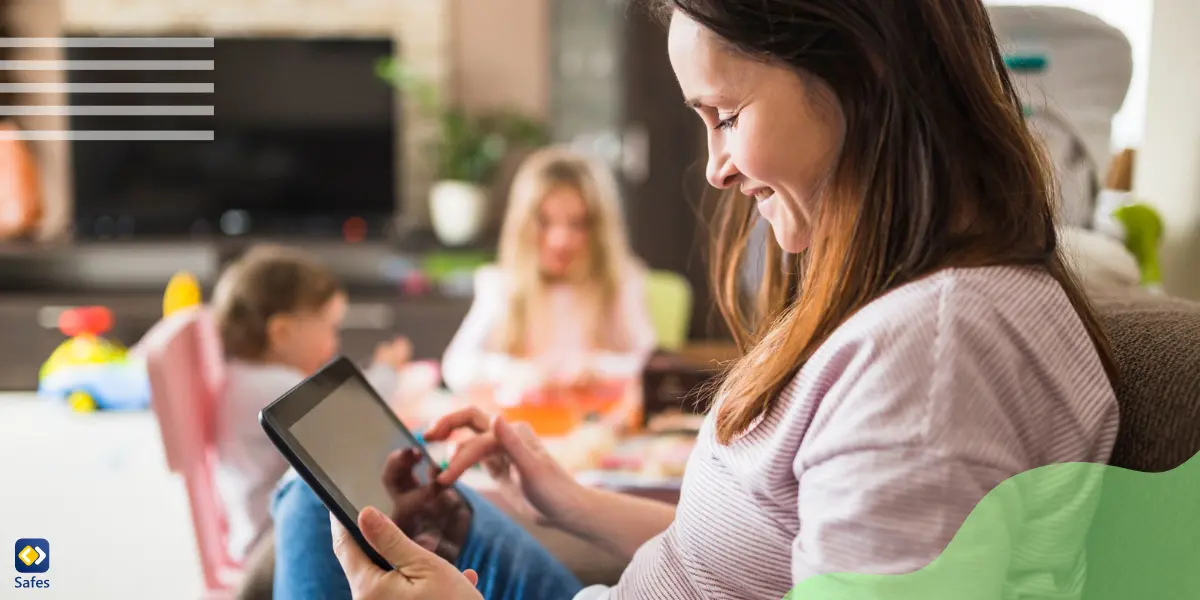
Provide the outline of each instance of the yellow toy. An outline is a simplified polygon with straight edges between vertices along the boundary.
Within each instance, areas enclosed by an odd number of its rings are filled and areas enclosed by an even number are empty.
[[[112,323],[112,314],[107,308],[95,306],[64,311],[60,317],[59,328],[68,338],[52,353],[39,372],[39,395],[64,401],[73,409],[80,412],[92,412],[98,410],[139,410],[149,407],[149,382],[142,362],[127,351],[118,341],[104,337]]]
[[[201,289],[197,279],[189,272],[179,272],[170,279],[164,292],[163,309],[163,314],[165,318],[176,312],[201,305],[202,301]]]

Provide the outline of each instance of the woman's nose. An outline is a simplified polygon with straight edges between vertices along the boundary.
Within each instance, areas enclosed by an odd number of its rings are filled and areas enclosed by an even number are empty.
[[[737,180],[738,172],[731,159],[728,153],[714,151],[710,150],[709,160],[706,166],[706,175],[707,179],[712,186],[719,189],[726,189],[735,185]]]

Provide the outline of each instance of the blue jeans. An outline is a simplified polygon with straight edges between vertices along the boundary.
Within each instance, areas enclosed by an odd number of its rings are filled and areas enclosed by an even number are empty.
[[[479,575],[478,588],[486,600],[569,600],[584,587],[579,580],[522,527],[477,493],[461,485],[457,487],[474,509],[474,516],[457,565],[459,569],[474,569]],[[351,594],[345,574],[333,553],[329,511],[304,481],[297,477],[284,482],[276,492],[272,508],[276,541],[276,562],[274,580],[274,599],[279,600],[351,600]]]

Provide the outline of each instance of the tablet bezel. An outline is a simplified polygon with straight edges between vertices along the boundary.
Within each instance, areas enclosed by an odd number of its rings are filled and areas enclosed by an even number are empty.
[[[338,389],[354,379],[382,408],[395,427],[429,460],[433,462],[426,449],[400,420],[352,361],[343,356],[339,356],[259,412],[259,421],[268,436],[300,476],[339,520],[368,556],[380,567],[388,570],[396,568],[375,551],[365,539],[357,525],[357,509],[345,496],[303,446],[290,432],[290,428]],[[474,514],[473,508],[464,496],[463,501]]]

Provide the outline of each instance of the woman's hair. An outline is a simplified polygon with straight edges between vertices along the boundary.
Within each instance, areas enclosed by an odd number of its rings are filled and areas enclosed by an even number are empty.
[[[247,360],[261,359],[268,351],[268,322],[276,315],[307,311],[319,311],[342,289],[332,273],[305,252],[293,248],[271,245],[260,245],[252,248],[226,268],[215,287],[212,308],[226,355]]]
[[[499,264],[511,286],[508,313],[495,341],[500,351],[519,356],[531,352],[529,335],[532,316],[540,313],[546,285],[538,256],[540,210],[543,200],[554,190],[565,187],[577,192],[585,203],[587,212],[588,248],[577,280],[572,282],[581,289],[588,321],[579,325],[592,336],[597,348],[623,350],[632,342],[628,332],[613,331],[605,322],[616,306],[623,273],[632,260],[617,185],[611,173],[584,156],[561,147],[547,147],[536,151],[523,161],[513,180],[499,245]]]
[[[718,438],[726,444],[751,427],[830,333],[867,304],[892,289],[948,267],[1023,265],[1044,269],[1060,283],[1078,313],[1114,383],[1117,371],[1100,324],[1059,252],[1054,217],[1058,193],[1047,158],[1024,121],[1021,103],[1007,72],[987,13],[980,0],[660,0],[653,2],[666,19],[677,9],[712,32],[733,51],[755,60],[789,67],[805,78],[828,87],[843,109],[846,138],[812,221],[812,243],[801,256],[786,256],[776,244],[769,244],[764,279],[750,307],[737,284],[753,220],[753,202],[727,196],[719,208],[712,274],[718,303],[745,354],[723,378],[716,426]]]

